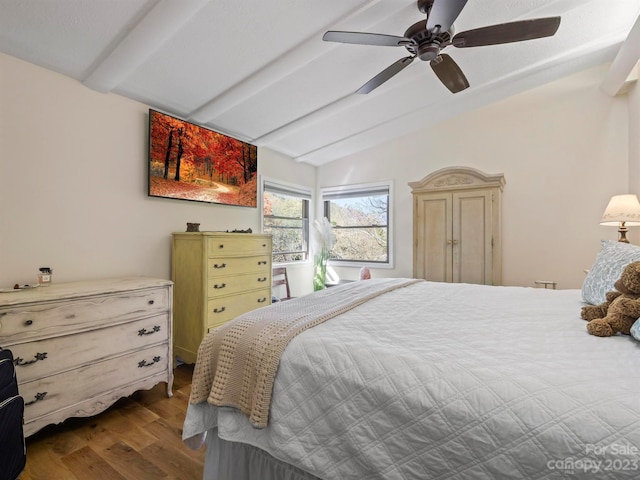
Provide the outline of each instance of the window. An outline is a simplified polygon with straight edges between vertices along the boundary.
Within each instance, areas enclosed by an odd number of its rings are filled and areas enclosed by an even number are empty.
[[[390,242],[390,213],[391,183],[385,183],[326,189],[322,189],[322,199],[324,206],[324,214],[331,223],[336,242],[330,255],[330,261],[348,264],[362,263],[392,266]]]
[[[300,187],[285,185],[266,180],[263,184],[263,232],[272,235],[273,247],[273,263],[303,262],[307,260],[309,255],[309,206],[311,198],[311,191]]]

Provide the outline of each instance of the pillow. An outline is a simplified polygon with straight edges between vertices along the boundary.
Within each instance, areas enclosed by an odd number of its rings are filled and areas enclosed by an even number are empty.
[[[630,330],[630,332],[633,338],[640,341],[640,320],[636,320],[632,326]]]
[[[600,304],[606,300],[605,295],[606,293],[615,289],[614,284],[619,278],[625,266],[634,261],[640,261],[640,247],[622,242],[607,240],[601,241],[602,247],[601,251],[597,255],[594,264],[590,269],[582,285],[582,297],[585,302],[594,305]]]

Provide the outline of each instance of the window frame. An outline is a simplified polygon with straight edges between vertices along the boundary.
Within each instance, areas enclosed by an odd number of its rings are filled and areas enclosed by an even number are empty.
[[[359,267],[366,266],[383,269],[394,269],[394,247],[393,242],[394,234],[393,223],[394,225],[393,212],[393,181],[383,181],[373,183],[359,184],[331,187],[325,187],[320,189],[320,201],[322,214],[331,221],[328,213],[330,197],[336,198],[355,197],[365,197],[367,193],[373,193],[386,190],[388,194],[387,215],[387,262],[378,262],[363,260],[347,260],[329,259],[328,263],[333,266],[344,267]]]
[[[286,182],[265,177],[261,177],[260,186],[261,230],[265,233],[264,193],[271,192],[279,193],[303,200],[307,201],[306,215],[307,225],[306,230],[303,226],[303,244],[306,244],[306,259],[302,260],[292,260],[284,262],[274,262],[273,256],[281,253],[272,251],[272,265],[292,265],[307,264],[311,262],[312,257],[310,231],[312,220],[312,214],[314,206],[314,193],[312,188]],[[282,218],[290,218],[288,217],[279,217]]]

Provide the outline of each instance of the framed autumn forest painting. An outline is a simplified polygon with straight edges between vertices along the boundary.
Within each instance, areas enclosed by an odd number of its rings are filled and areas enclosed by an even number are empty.
[[[240,206],[257,207],[257,147],[195,124],[149,109],[149,188],[148,192],[150,196]]]

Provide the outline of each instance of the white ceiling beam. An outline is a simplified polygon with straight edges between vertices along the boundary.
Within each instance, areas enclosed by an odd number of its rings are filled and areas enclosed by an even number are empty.
[[[639,16],[611,65],[607,74],[601,85],[601,89],[607,94],[611,96],[615,96],[623,90],[625,83],[634,70],[634,68],[640,59],[640,16]]]
[[[160,0],[128,33],[112,50],[103,60],[96,65],[83,81],[83,85],[100,92],[108,92],[114,89],[163,45],[167,41],[173,37],[189,20],[207,4],[209,0],[185,0],[181,1],[167,0]]]
[[[280,138],[291,135],[300,130],[307,128],[313,124],[327,119],[355,106],[359,103],[366,101],[366,95],[359,95],[349,92],[348,94],[336,99],[329,103],[323,105],[317,109],[309,113],[256,138],[253,139],[251,143],[258,145],[268,145]]]

